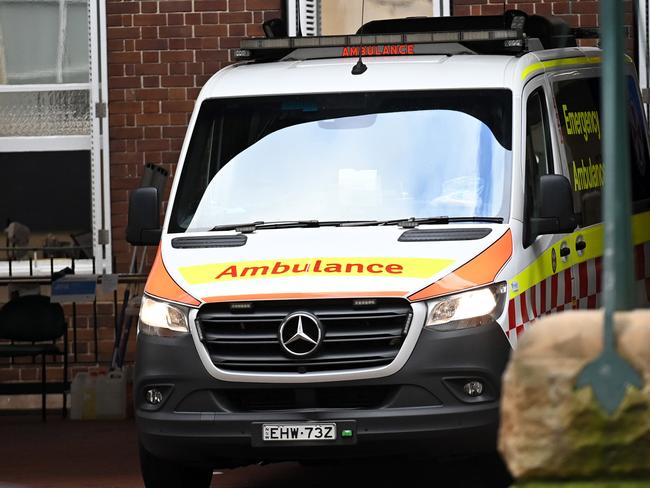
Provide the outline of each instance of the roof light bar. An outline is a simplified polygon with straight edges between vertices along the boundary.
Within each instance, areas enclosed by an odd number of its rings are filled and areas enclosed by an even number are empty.
[[[289,50],[301,48],[309,48],[369,46],[385,46],[405,44],[421,44],[444,43],[475,42],[524,40],[524,35],[520,29],[502,29],[500,30],[457,31],[424,32],[418,33],[333,36],[315,36],[284,38],[256,38],[242,40],[240,47],[235,53],[235,57],[242,59],[250,58],[254,55],[254,51]]]

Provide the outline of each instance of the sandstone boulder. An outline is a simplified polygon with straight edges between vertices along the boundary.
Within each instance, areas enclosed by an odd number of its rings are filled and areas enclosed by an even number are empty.
[[[575,389],[576,379],[586,364],[595,359],[602,350],[602,327],[604,314],[600,311],[574,311],[550,316],[538,321],[523,335],[518,348],[513,354],[504,376],[499,447],[514,477],[520,480],[619,478],[628,477],[650,477],[650,310],[618,313],[615,318],[619,352],[641,373],[645,384],[641,391],[629,388],[622,404],[611,417],[602,410],[596,401],[590,388]]]

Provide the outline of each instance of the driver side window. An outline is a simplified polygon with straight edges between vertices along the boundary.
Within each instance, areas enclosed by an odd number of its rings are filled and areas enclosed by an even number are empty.
[[[553,165],[552,146],[544,91],[541,86],[529,95],[526,105],[526,117],[525,136],[526,140],[525,151],[525,221],[529,222],[530,217],[539,217],[540,204],[539,191],[539,181],[541,176],[553,173]],[[530,227],[526,225],[526,231],[524,237],[524,243],[525,247],[531,244],[530,233]]]

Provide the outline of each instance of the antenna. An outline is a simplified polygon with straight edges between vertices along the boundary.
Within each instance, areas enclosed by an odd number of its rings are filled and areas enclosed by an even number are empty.
[[[351,71],[352,75],[359,75],[363,74],[367,70],[367,66],[363,62],[362,58],[363,40],[363,34],[362,30],[364,23],[364,18],[365,0],[362,0],[361,24],[361,28],[359,30],[359,58],[357,62]]]

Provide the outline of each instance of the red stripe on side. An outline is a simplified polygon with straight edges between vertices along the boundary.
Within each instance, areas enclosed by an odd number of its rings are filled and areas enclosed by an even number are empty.
[[[515,329],[516,325],[516,320],[515,303],[514,299],[509,300],[508,308],[509,326],[509,330]]]
[[[559,275],[555,274],[551,276],[551,310],[556,308],[558,305],[558,276]]]
[[[537,306],[537,301],[536,294],[537,284],[530,289],[530,294],[531,306],[533,315],[532,319],[534,319],[538,317]]]
[[[547,280],[542,280],[540,284],[540,293],[541,297],[540,299],[541,303],[540,306],[540,310],[541,314],[543,314],[547,312],[546,296]]]
[[[561,305],[557,307],[556,312],[560,312],[564,311],[564,307],[565,306]]]
[[[530,318],[529,319],[526,300],[526,293],[522,293],[520,296],[520,301],[521,311],[522,321],[524,324],[528,322],[529,322]]]
[[[588,267],[587,262],[583,262],[578,265],[579,271],[579,289],[580,291],[579,298],[584,298],[588,296]]]
[[[588,296],[587,301],[587,308],[590,309],[595,309],[597,304],[597,297],[595,294],[591,294],[593,295]]]
[[[596,279],[596,293],[600,293],[602,289],[602,261],[603,261],[602,257],[598,257],[595,259]]]
[[[643,244],[635,246],[635,280],[643,280],[645,277],[645,258],[644,245]]]
[[[519,338],[519,337],[524,331],[524,327],[525,326],[521,325],[516,328],[517,337]]]
[[[571,269],[563,271],[564,275],[564,286],[565,288],[564,305],[568,305],[572,303],[572,299],[573,295],[572,290]]]

